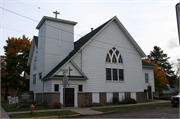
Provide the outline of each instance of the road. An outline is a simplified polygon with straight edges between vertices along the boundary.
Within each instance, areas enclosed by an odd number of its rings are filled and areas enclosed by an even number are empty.
[[[160,108],[150,109],[144,109],[132,111],[128,111],[116,112],[108,114],[96,115],[84,116],[80,116],[76,118],[178,118],[179,116],[179,107],[158,107]]]

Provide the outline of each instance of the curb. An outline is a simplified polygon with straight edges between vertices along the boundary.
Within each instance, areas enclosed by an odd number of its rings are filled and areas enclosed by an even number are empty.
[[[69,117],[73,117],[80,116],[82,114],[78,114],[74,115],[68,115],[58,116],[54,116],[42,117],[31,117],[34,118],[58,118]]]

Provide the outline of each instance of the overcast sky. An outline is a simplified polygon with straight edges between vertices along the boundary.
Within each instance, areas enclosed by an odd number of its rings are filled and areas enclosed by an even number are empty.
[[[6,40],[10,37],[22,37],[24,34],[32,40],[33,36],[38,36],[38,30],[35,28],[43,16],[47,16],[54,17],[53,11],[57,11],[61,13],[57,18],[78,22],[77,26],[75,24],[74,35],[75,41],[87,33],[90,32],[90,28],[95,28],[112,18],[112,17],[117,16],[118,18],[125,27],[141,48],[147,55],[152,51],[154,46],[156,45],[160,47],[166,53],[171,57],[170,62],[176,62],[176,58],[180,58],[180,51],[178,39],[177,25],[176,16],[175,5],[180,1],[176,0],[113,0],[1,0],[0,7],[0,20],[1,24],[0,29],[0,55],[4,54],[3,46],[6,45]]]

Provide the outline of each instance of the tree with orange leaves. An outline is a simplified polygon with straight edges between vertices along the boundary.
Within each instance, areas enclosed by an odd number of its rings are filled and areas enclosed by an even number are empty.
[[[7,94],[8,90],[13,89],[17,90],[18,89],[22,88],[25,86],[22,82],[26,79],[25,78],[21,76],[22,72],[29,72],[29,67],[27,66],[27,62],[31,45],[31,40],[24,35],[23,36],[22,38],[15,38],[13,37],[9,38],[8,36],[8,40],[6,40],[7,45],[5,47],[4,45],[5,57],[5,68],[1,75],[2,79],[1,82],[2,88],[5,88],[5,99],[7,99]]]
[[[161,92],[167,88],[166,86],[169,82],[166,76],[166,73],[157,65],[159,64],[149,61],[149,59],[147,58],[142,60],[152,64],[158,68],[155,68],[154,71],[154,77],[155,87],[155,91],[158,91],[159,93],[163,93]]]

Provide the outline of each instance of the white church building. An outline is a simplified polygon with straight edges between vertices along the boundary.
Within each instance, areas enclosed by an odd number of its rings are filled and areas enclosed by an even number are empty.
[[[38,37],[36,36],[33,37],[27,65],[30,66],[30,91],[34,91],[34,100],[38,103],[45,103],[52,108],[54,103],[63,103],[63,87],[62,85],[63,73],[61,69],[68,69],[67,76],[69,80],[69,84],[65,89],[65,106],[72,106],[76,107],[81,106],[86,106],[95,103],[103,104],[107,102],[111,102],[113,97],[117,97],[121,100],[128,96],[135,99],[138,102],[142,102],[149,99],[153,99],[154,88],[154,77],[153,70],[154,66],[142,60],[146,55],[116,16],[112,18],[95,29],[93,29],[88,33],[75,42],[74,41],[74,26],[78,23],[76,22],[44,16],[36,27],[39,31]]]

